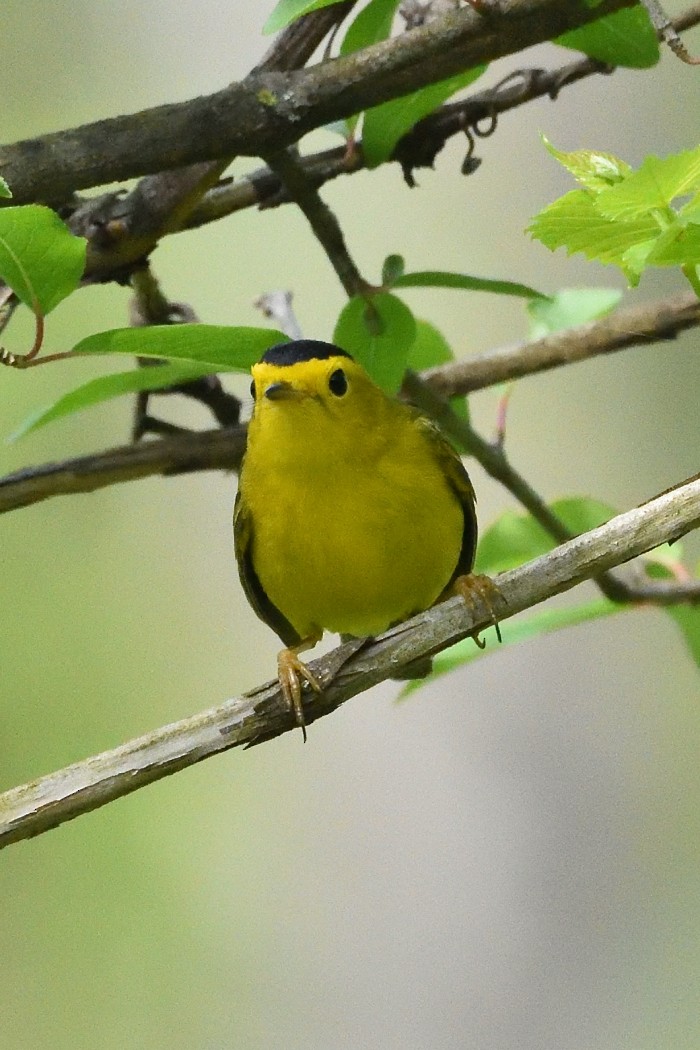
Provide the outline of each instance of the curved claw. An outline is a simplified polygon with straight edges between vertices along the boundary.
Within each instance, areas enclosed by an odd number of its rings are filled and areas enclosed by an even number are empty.
[[[460,596],[472,611],[476,610],[477,601],[481,602],[489,612],[491,625],[495,627],[498,642],[502,642],[500,628],[494,605],[498,601],[504,602],[503,595],[498,587],[490,577],[471,573],[471,574],[458,577],[454,582],[453,588],[454,593]],[[485,648],[487,642],[479,637],[479,632],[474,632],[471,636],[477,646],[481,649]]]
[[[304,743],[307,739],[306,726],[301,698],[303,680],[317,693],[322,692],[322,686],[307,666],[299,657],[299,651],[314,646],[321,636],[305,639],[297,646],[281,650],[277,657],[278,669],[278,679],[283,696],[289,707],[294,713],[296,723],[302,730]]]

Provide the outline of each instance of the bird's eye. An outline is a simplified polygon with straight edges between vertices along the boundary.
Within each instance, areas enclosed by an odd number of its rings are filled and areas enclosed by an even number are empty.
[[[250,389],[250,393],[252,398],[255,399],[256,395],[256,391],[255,380],[251,381]]]
[[[341,397],[346,393],[348,386],[347,379],[345,373],[342,369],[337,369],[329,376],[328,384],[330,391],[336,396]]]

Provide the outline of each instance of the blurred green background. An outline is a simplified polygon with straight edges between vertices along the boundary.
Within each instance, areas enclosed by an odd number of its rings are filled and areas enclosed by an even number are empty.
[[[297,732],[252,751],[221,756],[0,855],[0,1042],[1,1050],[295,1048],[594,1050],[696,1047],[700,1042],[700,714],[698,677],[669,618],[655,610],[641,610],[491,655],[397,705],[398,686],[376,688],[312,727],[306,748]],[[204,475],[150,480],[28,508],[3,517],[0,541],[4,602],[0,668],[0,788],[10,787],[208,706],[270,677],[278,641],[247,607],[235,574],[230,521],[236,478]],[[577,284],[620,285],[618,274],[547,252],[521,233],[531,215],[570,185],[539,142],[541,130],[560,148],[597,147],[630,160],[697,145],[698,73],[665,52],[656,70],[597,78],[503,117],[496,135],[477,145],[484,164],[472,178],[458,175],[466,143],[454,141],[410,191],[395,166],[337,181],[322,191],[339,216],[361,271],[373,281],[389,251],[403,253],[410,269],[443,268],[528,282],[546,291]],[[266,5],[185,0],[73,3],[18,0],[3,5],[3,141],[208,92],[246,73],[269,44],[259,36]],[[584,492],[627,509],[698,469],[699,336],[694,331],[675,343],[638,349],[520,382],[511,402],[509,444],[512,460],[547,498]],[[166,239],[152,262],[168,296],[189,302],[208,323],[259,323],[252,301],[264,291],[290,287],[306,335],[329,338],[343,293],[299,214],[286,209],[242,213],[210,228]],[[439,325],[461,356],[515,341],[527,332],[522,305],[487,296],[418,290],[405,296],[417,313]],[[2,471],[127,442],[132,409],[125,401],[73,417],[0,452]],[[7,434],[34,408],[112,364],[90,362],[1,375],[0,432]],[[94,330],[126,324],[127,291],[112,286],[81,291],[51,315],[46,348],[63,349]],[[512,505],[506,494],[474,468],[482,525]],[[520,65],[563,65],[571,53],[547,46],[489,70],[487,84]],[[493,433],[497,394],[473,397],[473,416],[485,434]],[[211,425],[195,407],[168,401],[163,414],[184,425]],[[655,297],[683,286],[671,272],[645,281],[635,297]],[[10,348],[23,347],[29,327],[21,320],[9,333]],[[697,536],[685,544],[694,562],[700,555]],[[699,52],[700,33],[686,39]]]

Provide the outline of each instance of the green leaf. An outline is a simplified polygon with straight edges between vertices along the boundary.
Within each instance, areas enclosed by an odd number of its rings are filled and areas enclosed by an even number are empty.
[[[700,223],[700,193],[696,193],[687,203],[682,206],[678,212],[679,218],[685,223]]]
[[[28,205],[19,207],[0,208],[0,276],[29,308],[46,315],[77,287],[85,268],[86,240],[73,235],[54,211],[41,205]]]
[[[623,9],[588,25],[564,34],[552,41],[567,48],[583,52],[590,57],[614,66],[634,68],[649,68],[659,61],[659,48],[657,36],[645,9],[640,6]]]
[[[700,667],[700,606],[680,605],[668,606],[666,610],[680,628],[694,662]]]
[[[65,394],[50,405],[35,412],[23,422],[7,440],[12,442],[49,423],[84,409],[122,395],[141,391],[156,390],[193,380],[207,374],[206,367],[186,364],[145,367],[94,379]]]
[[[557,543],[550,535],[530,514],[508,511],[486,530],[480,540],[478,547],[475,571],[491,575],[515,568],[525,562],[549,552]],[[597,527],[615,515],[615,509],[598,501],[585,497],[574,497],[555,501],[550,507],[572,533],[580,534]]]
[[[327,7],[342,1],[340,0],[280,0],[266,21],[262,31],[264,35],[269,35],[279,31],[305,14],[311,11]]]
[[[389,288],[395,285],[396,281],[401,278],[404,273],[405,265],[403,257],[397,254],[393,254],[386,257],[382,269],[382,283],[384,287]]]
[[[435,271],[421,271],[402,275],[394,283],[394,287],[435,287],[486,292],[532,299],[538,298],[547,299],[544,294],[524,284],[496,279],[483,278],[449,272]]]
[[[434,110],[456,92],[474,82],[485,70],[486,66],[478,66],[398,99],[394,99],[381,105],[367,110],[365,114],[362,133],[362,145],[367,167],[372,168],[386,161],[391,155],[399,139],[405,134],[420,120]]]
[[[355,52],[387,38],[391,31],[393,19],[399,0],[370,0],[366,7],[362,9],[349,26],[340,46],[340,54],[344,56]]]
[[[344,56],[381,41],[389,37],[398,0],[370,0],[366,7],[362,9],[350,25],[340,46],[340,54]],[[359,113],[348,118],[345,123],[348,135],[353,133],[359,118]]]
[[[406,367],[418,372],[442,364],[453,361],[455,356],[451,347],[443,335],[432,323],[416,318],[416,335],[415,340],[409,352]],[[467,399],[461,395],[456,395],[448,401],[456,415],[461,419],[467,421],[469,417]]]
[[[643,216],[654,208],[664,213],[676,197],[696,192],[700,187],[700,146],[693,149],[662,158],[652,155],[645,158],[638,170],[629,175],[624,181],[600,193],[597,202],[600,213],[610,219],[632,220]]]
[[[380,293],[372,297],[370,305],[363,297],[353,297],[344,307],[337,321],[333,337],[335,343],[353,355],[363,366],[378,385],[388,393],[393,394],[400,388],[410,350],[416,336],[416,322],[411,312],[400,299],[389,293]]]
[[[606,599],[598,599],[575,606],[558,609],[548,609],[502,623],[500,627],[504,646],[512,645],[565,628],[621,611],[625,607]],[[412,681],[402,689],[400,700],[444,674],[484,656],[500,652],[502,647],[495,643],[482,650],[470,638],[456,644],[434,658],[432,673],[424,679]],[[495,636],[492,632],[483,632],[495,642]]]
[[[0,198],[12,198],[12,193],[5,179],[0,175]]]
[[[579,288],[575,289],[562,289],[549,299],[537,299],[527,303],[527,310],[530,316],[530,339],[538,339],[555,332],[600,318],[610,313],[620,300],[622,294],[619,290],[604,288]]]
[[[583,190],[574,190],[550,204],[534,217],[527,229],[530,235],[552,250],[565,246],[568,254],[582,252],[587,258],[595,259],[604,264],[618,265],[630,278],[630,265],[625,259],[625,254],[630,247],[656,238],[660,232],[658,224],[648,215],[626,222],[614,221],[600,214],[596,207],[597,198],[593,193]]]
[[[677,265],[696,264],[700,263],[700,225],[694,223],[686,225],[676,221],[656,240],[646,258],[646,265],[668,266]]]
[[[420,371],[440,365],[454,360],[454,352],[442,333],[432,323],[416,318],[416,334],[415,339],[410,349],[406,363],[408,367],[416,371]]]
[[[665,609],[679,627],[690,651],[690,655],[696,664],[700,668],[700,606],[683,603],[666,606]],[[681,555],[676,550],[677,544],[673,543],[674,556],[669,555],[665,546],[649,553],[646,568],[648,575],[654,579],[674,580],[679,578],[673,570],[674,563],[678,563]]]
[[[581,150],[568,152],[558,151],[543,134],[542,141],[549,153],[563,165],[584,188],[599,191],[617,183],[632,173],[632,168],[624,161],[609,153],[592,150]]]
[[[223,326],[199,324],[186,324],[115,329],[94,334],[80,341],[72,350],[75,355],[118,353],[194,362],[208,366],[210,371],[245,371],[258,361],[267,348],[277,343],[288,341],[288,337],[276,330],[267,328]]]

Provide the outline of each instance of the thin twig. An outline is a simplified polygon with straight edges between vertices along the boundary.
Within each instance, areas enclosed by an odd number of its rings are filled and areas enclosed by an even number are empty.
[[[700,57],[695,57],[691,55],[680,38],[673,22],[668,16],[657,0],[640,0],[646,10],[655,29],[660,38],[667,44],[680,60],[689,65],[700,65]]]
[[[437,421],[443,430],[454,437],[464,451],[475,458],[489,476],[504,486],[525,508],[556,542],[562,543],[573,539],[575,535],[551,509],[525,478],[510,464],[502,445],[493,445],[483,439],[468,422],[458,417],[444,398],[437,394],[417,375],[409,371],[405,376],[403,390],[411,400],[427,414]],[[628,586],[612,576],[604,575],[595,580],[604,595],[614,601],[629,601],[631,597]]]
[[[156,475],[170,475],[208,470],[238,470],[245,448],[246,427],[242,426],[195,433],[115,448],[98,453],[34,467],[24,468],[0,479],[0,513],[28,506],[56,496],[90,492],[116,484]]]
[[[221,751],[266,740],[296,727],[277,685],[269,684],[192,717],[161,728],[112,750],[88,759],[0,795],[0,847],[39,834]],[[700,479],[680,486],[529,563],[496,579],[500,596],[496,613],[501,621],[662,544],[671,537],[700,526]],[[305,717],[308,724],[334,710],[347,699],[396,674],[397,670],[420,658],[430,656],[489,625],[493,613],[483,605],[468,606],[460,599],[452,599],[385,633],[345,659],[344,647],[311,664],[312,672],[328,685],[320,695],[305,696]]]
[[[537,340],[495,349],[452,363],[426,370],[421,376],[431,388],[445,397],[468,394],[491,386],[634,346],[647,346],[660,341],[671,343],[681,332],[700,325],[700,301],[690,292],[677,294],[664,299],[622,307],[604,318],[554,333]]]
[[[362,293],[368,287],[351,257],[347,248],[342,230],[334,214],[321,198],[318,191],[291,150],[283,150],[265,157],[271,170],[275,172],[291,197],[308,220],[314,234],[323,248],[343,287],[349,297]]]
[[[684,329],[700,324],[697,299],[688,294],[622,309],[601,321],[571,329],[532,343],[487,353],[421,373],[429,388],[443,397],[485,388],[516,376],[520,377],[628,346],[647,346],[655,340],[668,340]],[[56,496],[86,492],[143,477],[206,470],[238,470],[245,445],[245,427],[189,434],[177,439],[112,449],[78,458],[26,468],[0,479],[0,514]],[[586,341],[591,338],[591,354],[586,353]]]
[[[344,2],[310,12],[294,21],[277,36],[263,59],[256,66],[253,72],[284,71],[301,68],[308,62],[324,38],[340,24],[356,4],[357,0],[344,0]]]

